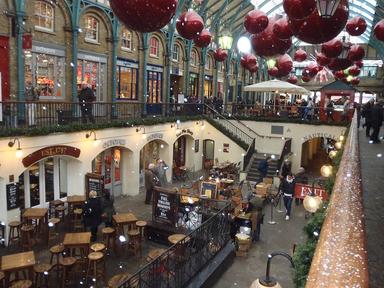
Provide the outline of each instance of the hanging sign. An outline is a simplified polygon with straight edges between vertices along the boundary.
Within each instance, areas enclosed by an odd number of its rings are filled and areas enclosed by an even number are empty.
[[[20,199],[19,188],[18,183],[12,183],[6,185],[6,191],[7,209],[8,211],[20,207]]]
[[[316,196],[319,196],[323,199],[321,200],[326,200],[328,199],[328,195],[325,189],[318,186],[307,185],[307,184],[296,183],[295,188],[294,198],[304,199],[306,195],[308,195],[312,194],[313,191]]]
[[[71,146],[61,145],[57,145],[55,146],[51,146],[44,148],[41,149],[30,154],[22,159],[22,164],[23,162],[24,167],[28,167],[33,164],[44,158],[48,157],[57,156],[63,155],[72,157],[77,158],[80,156],[80,149]]]

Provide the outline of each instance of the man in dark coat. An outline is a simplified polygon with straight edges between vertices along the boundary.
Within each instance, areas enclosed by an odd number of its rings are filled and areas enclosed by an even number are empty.
[[[288,173],[282,184],[282,189],[283,195],[284,205],[286,209],[286,215],[285,219],[288,220],[290,219],[291,210],[293,198],[294,197],[295,183],[296,183],[292,173]]]
[[[97,197],[97,193],[94,191],[90,191],[89,195],[89,199],[85,202],[83,209],[83,219],[85,227],[90,227],[91,232],[92,236],[91,237],[91,241],[94,242],[97,240],[97,236],[98,226],[101,224],[102,220],[102,208],[100,199]]]
[[[262,182],[264,177],[266,177],[268,172],[269,164],[272,160],[270,157],[267,157],[267,158],[260,161],[258,165],[258,170],[260,174],[260,177],[259,182]]]
[[[366,128],[366,137],[370,137],[370,133],[372,118],[372,109],[374,105],[374,100],[372,99],[366,103],[363,107],[361,116],[364,118],[365,118],[365,122],[363,126],[364,127]]]
[[[145,204],[150,204],[153,192],[153,188],[155,187],[157,180],[158,179],[154,172],[155,172],[156,166],[152,163],[150,163],[147,170],[146,168],[144,172],[144,177],[145,187],[146,193]]]
[[[87,117],[91,123],[95,122],[92,111],[93,111],[93,106],[92,102],[96,100],[96,98],[93,91],[88,85],[89,84],[83,84],[83,85],[78,97],[79,101],[80,109],[81,109],[82,123],[87,123]]]
[[[371,125],[373,129],[370,140],[374,142],[373,143],[377,144],[381,142],[380,141],[378,137],[380,130],[381,125],[382,127],[383,117],[383,103],[384,102],[380,101],[373,106],[371,114]]]

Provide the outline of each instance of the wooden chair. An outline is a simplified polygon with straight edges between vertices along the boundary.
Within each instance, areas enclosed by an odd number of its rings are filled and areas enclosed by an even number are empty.
[[[69,274],[71,270],[75,264],[77,260],[76,258],[72,257],[64,257],[59,260],[60,265],[63,267],[62,278],[62,288],[67,287],[66,284],[66,282],[70,279],[67,279],[67,277],[69,278]]]
[[[50,264],[54,266],[55,266],[56,269],[57,279],[59,279],[60,261],[60,256],[64,251],[64,245],[60,244],[58,245],[56,245],[50,248],[51,257],[50,258]],[[54,259],[55,257],[57,259],[53,265]]]
[[[54,200],[49,202],[49,217],[53,218],[54,216],[55,218],[56,212],[56,207],[61,206],[65,205],[64,204],[64,202],[58,199],[59,200]]]
[[[35,286],[38,287],[49,287],[49,280],[50,272],[53,266],[50,264],[41,263],[34,265],[33,270],[34,268],[35,276]]]
[[[140,231],[137,229],[132,230],[128,231],[128,249],[132,251],[133,252],[135,256],[140,255],[141,257],[141,238]]]
[[[146,221],[142,221],[140,220],[136,222],[136,226],[138,229],[140,233],[140,239],[141,241],[146,238],[146,233],[145,229],[147,225],[147,222]]]
[[[28,280],[17,280],[19,281],[15,281],[11,284],[10,288],[31,288],[33,284],[32,281]]]
[[[34,240],[33,233],[35,231],[34,226],[30,225],[24,225],[20,228],[21,232],[21,246],[23,250],[27,251],[32,250],[32,247],[34,243],[33,238]]]
[[[12,221],[8,223],[9,229],[8,246],[9,246],[14,243],[18,243],[20,241],[21,235],[21,229],[20,231],[21,226],[21,222],[19,221]]]
[[[115,243],[115,229],[114,229],[110,227],[106,227],[102,229],[102,233],[103,241],[106,246],[107,249],[112,249],[115,251],[116,248]]]
[[[60,219],[58,218],[52,218],[48,220],[48,241],[52,240],[53,239],[57,238],[58,234],[58,224],[60,223]]]
[[[104,254],[100,252],[91,252],[88,256],[88,266],[86,276],[86,286],[88,282],[88,276],[92,276],[96,283],[98,278],[102,278],[104,284],[107,284],[105,276],[105,267]]]
[[[82,231],[84,230],[84,226],[82,222],[82,218],[83,210],[80,208],[75,208],[73,212],[74,216],[73,225],[73,231],[83,232]]]
[[[104,251],[106,247],[105,244],[101,243],[95,243],[91,245],[90,248],[93,252],[102,252]]]
[[[62,205],[55,208],[55,210],[56,218],[59,218],[60,219],[62,223],[64,223],[65,217],[65,211],[66,209],[64,205]]]

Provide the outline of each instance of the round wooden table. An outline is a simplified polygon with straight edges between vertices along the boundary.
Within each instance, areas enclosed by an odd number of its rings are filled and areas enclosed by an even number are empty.
[[[168,240],[171,244],[175,244],[187,237],[185,234],[173,234],[168,237]],[[187,241],[189,240],[189,236],[186,240]]]
[[[125,283],[128,279],[132,277],[132,275],[128,273],[121,273],[123,274],[118,274],[113,276],[108,282],[108,287],[112,288],[119,287]]]
[[[161,255],[166,251],[166,249],[158,248],[157,249],[153,249],[148,253],[147,258],[146,257],[147,262],[151,262],[152,261]]]

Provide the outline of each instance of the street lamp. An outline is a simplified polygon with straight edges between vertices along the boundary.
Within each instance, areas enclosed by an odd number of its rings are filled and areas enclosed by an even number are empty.
[[[317,5],[317,9],[319,14],[322,18],[329,18],[333,16],[340,2],[340,0],[316,0]]]
[[[270,267],[272,258],[276,256],[282,256],[288,259],[294,268],[294,264],[291,255],[290,257],[287,253],[281,252],[274,252],[268,255],[266,273],[265,277],[261,277],[257,279],[251,284],[250,288],[267,288],[265,287],[281,288],[280,284],[276,281],[276,279],[270,276]]]
[[[218,38],[220,48],[226,50],[228,50],[232,48],[233,40],[233,38],[229,30],[225,28],[226,29],[223,29],[219,36],[219,40]]]

